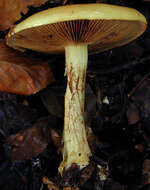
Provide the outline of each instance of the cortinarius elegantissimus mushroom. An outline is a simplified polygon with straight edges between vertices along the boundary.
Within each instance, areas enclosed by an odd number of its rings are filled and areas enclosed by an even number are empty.
[[[84,121],[84,94],[87,64],[88,60],[88,52],[101,52],[112,48],[121,46],[126,44],[140,36],[145,31],[147,24],[145,17],[140,13],[134,9],[118,6],[103,4],[81,4],[79,5],[72,5],[53,8],[37,13],[15,26],[13,30],[7,35],[7,44],[12,47],[17,49],[24,48],[46,53],[60,53],[65,51],[66,61],[66,73],[68,81],[65,97],[65,111],[64,122],[63,141],[64,145],[63,152],[63,160],[59,168],[60,174],[65,169],[69,167],[74,163],[75,163],[82,168],[88,165],[91,152],[86,137]]]

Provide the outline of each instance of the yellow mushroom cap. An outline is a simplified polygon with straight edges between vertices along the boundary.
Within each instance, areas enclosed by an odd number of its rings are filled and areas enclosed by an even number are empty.
[[[89,51],[94,52],[100,52],[120,46],[124,45],[137,38],[146,30],[147,22],[144,16],[135,9],[119,6],[104,4],[80,4],[78,5],[70,5],[52,8],[35,14],[17,25],[10,31],[7,37],[7,44],[12,47],[19,49],[24,48],[46,53],[55,53],[64,52],[64,47],[71,44],[87,44]]]

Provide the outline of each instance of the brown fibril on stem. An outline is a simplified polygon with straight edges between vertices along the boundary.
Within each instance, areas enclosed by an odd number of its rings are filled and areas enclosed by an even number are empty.
[[[136,10],[124,7],[102,4],[82,4],[78,5],[72,5],[53,8],[38,13],[28,18],[16,26],[8,35],[7,40],[7,44],[12,47],[17,49],[24,48],[46,53],[63,53],[65,50],[66,60],[67,87],[65,97],[65,115],[64,122],[63,141],[64,145],[63,152],[63,160],[59,168],[61,174],[72,165],[75,164],[81,169],[89,164],[89,157],[92,155],[87,141],[84,120],[84,94],[86,75],[86,71],[88,60],[88,51],[92,53],[102,52],[103,51],[124,45],[137,38],[145,31],[147,23],[145,17]]]

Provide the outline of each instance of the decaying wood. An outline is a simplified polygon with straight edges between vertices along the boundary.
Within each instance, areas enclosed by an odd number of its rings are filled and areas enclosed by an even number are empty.
[[[18,52],[6,46],[3,40],[0,40],[0,91],[3,92],[7,92],[19,94],[29,95],[34,94],[44,88],[50,83],[54,81],[54,78],[49,66],[48,63],[40,59],[38,59],[32,56],[26,55],[28,54]]]

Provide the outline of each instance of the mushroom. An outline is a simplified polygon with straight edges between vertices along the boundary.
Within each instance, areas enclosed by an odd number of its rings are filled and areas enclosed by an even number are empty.
[[[63,152],[63,160],[59,167],[59,172],[61,173],[72,166],[72,164],[76,164],[81,169],[85,167],[89,164],[89,159],[91,155],[91,151],[88,144],[86,136],[84,118],[84,93],[86,76],[86,72],[88,60],[88,51],[92,53],[96,53],[124,45],[137,38],[145,31],[147,24],[145,17],[136,10],[130,8],[104,4],[77,4],[75,5],[69,5],[48,9],[35,14],[31,16],[14,27],[9,33],[7,37],[7,45],[16,49],[29,49],[45,53],[61,53],[65,52],[66,64],[67,86],[65,96],[65,111],[64,122],[63,141],[64,145]]]

